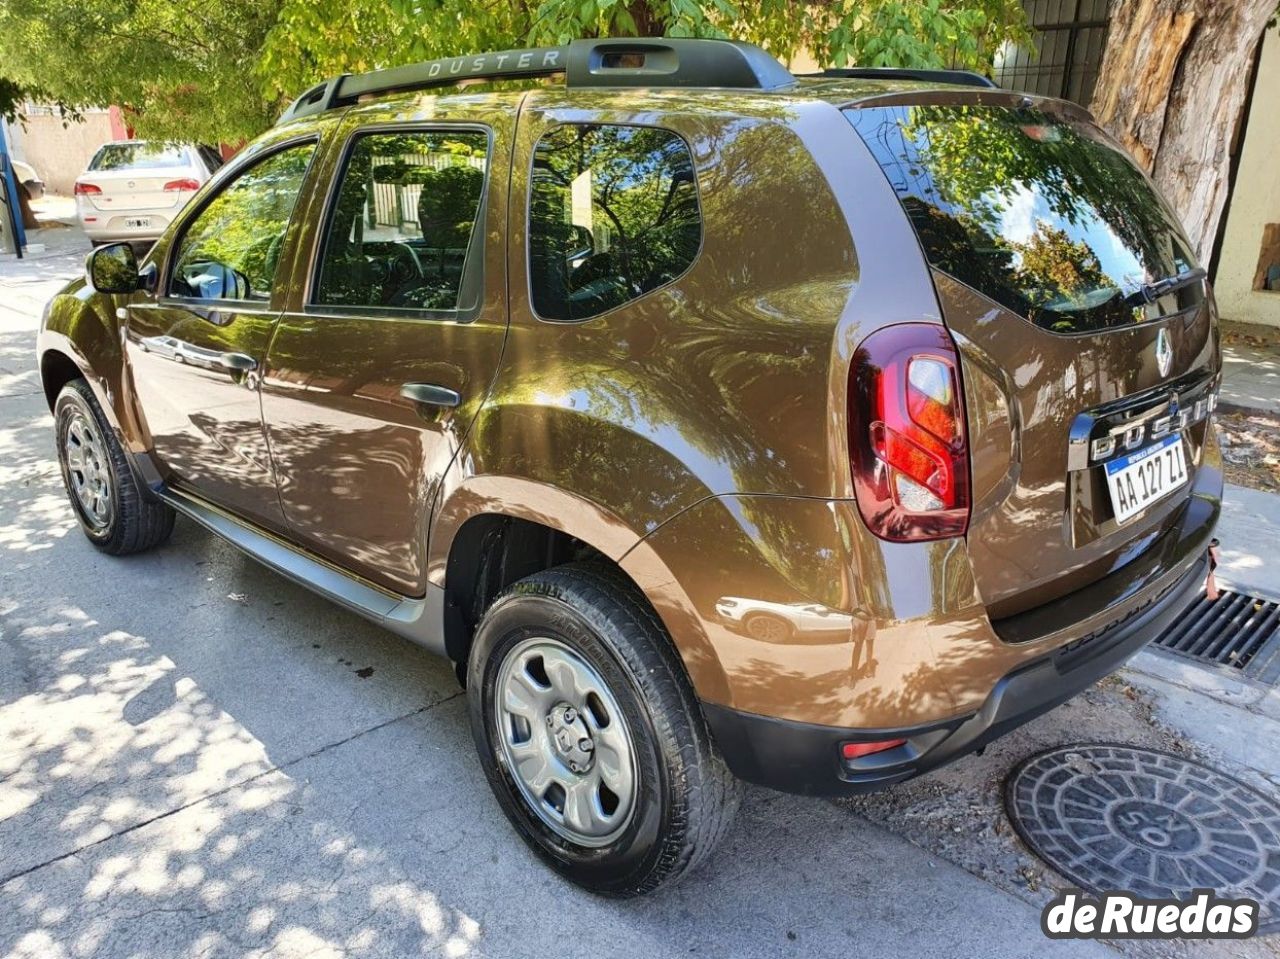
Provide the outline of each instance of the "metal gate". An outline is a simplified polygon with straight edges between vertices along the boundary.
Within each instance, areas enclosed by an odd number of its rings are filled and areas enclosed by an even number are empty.
[[[1001,87],[1067,99],[1088,106],[1098,77],[1106,42],[1110,0],[1026,0],[1025,8],[1036,35],[1038,52],[1011,45],[1005,47],[996,57],[994,78]]]

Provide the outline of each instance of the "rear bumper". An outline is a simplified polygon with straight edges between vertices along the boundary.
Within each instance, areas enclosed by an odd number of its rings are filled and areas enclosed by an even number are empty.
[[[980,748],[1001,735],[1064,702],[1118,668],[1164,629],[1195,599],[1208,567],[1207,554],[1198,550],[1168,584],[1156,591],[1151,599],[1111,627],[1073,641],[1041,657],[1025,663],[998,680],[977,712],[932,724],[901,728],[849,729],[779,720],[704,702],[704,710],[719,747],[732,771],[740,778],[786,792],[819,795],[846,795],[873,791],[929,771]],[[898,740],[907,739],[906,744],[849,762],[840,759],[840,745],[845,742]]]
[[[159,238],[168,227],[176,210],[172,208],[160,210],[117,210],[103,211],[94,207],[82,198],[78,198],[77,209],[78,218],[86,235],[94,242],[153,241]],[[144,227],[129,225],[128,220],[146,219],[149,223]]]

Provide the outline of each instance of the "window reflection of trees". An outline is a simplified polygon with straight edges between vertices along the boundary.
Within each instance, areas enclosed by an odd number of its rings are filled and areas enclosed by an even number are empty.
[[[539,142],[535,155],[530,204],[530,266],[534,306],[541,316],[557,319],[581,319],[602,313],[675,279],[693,262],[701,241],[701,226],[692,160],[684,141],[675,134],[661,129],[608,125],[568,125],[551,131]]]
[[[284,236],[315,144],[307,144],[287,148],[252,166],[212,200],[189,227],[180,242],[171,289],[175,295],[214,299],[269,299]]]
[[[915,106],[851,111],[851,117],[901,197],[933,264],[1044,327],[1067,333],[1125,325],[1143,317],[1142,284],[1188,271],[1194,264],[1171,213],[1136,167],[1089,124],[1057,119],[1037,110],[958,106]],[[1014,225],[1020,214],[1031,233],[1022,235]]]
[[[463,302],[468,256],[484,190],[489,137],[483,132],[451,131],[364,135],[357,141],[343,174],[343,182],[328,231],[316,301],[321,304],[451,311],[469,306]]]

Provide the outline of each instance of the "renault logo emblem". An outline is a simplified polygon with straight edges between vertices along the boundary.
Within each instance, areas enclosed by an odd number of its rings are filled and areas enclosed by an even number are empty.
[[[1168,376],[1171,368],[1173,359],[1173,351],[1167,331],[1163,328],[1158,332],[1155,351],[1158,370],[1162,377]]]

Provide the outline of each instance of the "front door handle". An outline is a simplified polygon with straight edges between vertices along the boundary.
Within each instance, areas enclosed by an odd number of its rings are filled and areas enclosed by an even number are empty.
[[[236,373],[248,373],[257,369],[258,363],[254,358],[242,353],[232,352],[226,352],[219,355],[219,362],[224,369]]]
[[[405,383],[400,390],[400,395],[418,404],[451,408],[459,406],[461,402],[461,396],[457,391],[434,384],[414,383]]]

